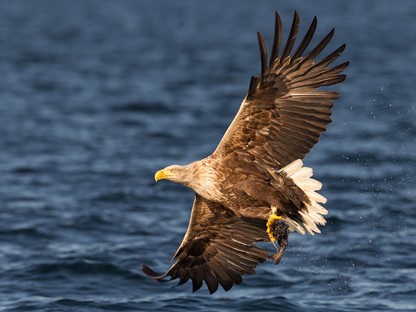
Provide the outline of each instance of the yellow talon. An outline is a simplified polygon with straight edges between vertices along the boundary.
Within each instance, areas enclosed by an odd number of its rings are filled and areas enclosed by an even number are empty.
[[[272,242],[275,242],[277,238],[272,232],[271,227],[277,219],[278,220],[283,220],[283,217],[275,214],[274,213],[270,215],[268,220],[266,224],[267,228],[266,232],[267,232],[269,237]]]

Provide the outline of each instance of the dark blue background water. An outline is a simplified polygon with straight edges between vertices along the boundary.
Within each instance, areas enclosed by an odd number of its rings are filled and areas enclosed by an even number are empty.
[[[415,107],[416,1],[234,1],[0,1],[0,311],[175,311],[192,310],[215,311],[416,311],[416,227],[415,198],[416,112]],[[262,30],[270,44],[273,28],[273,11],[280,10],[287,32],[294,9],[300,10],[303,33],[315,14],[319,19],[318,35],[322,36],[334,26],[337,30],[332,49],[345,42],[349,46],[342,60],[351,60],[347,81],[338,87],[343,96],[336,104],[330,129],[305,160],[306,164],[314,167],[316,177],[324,183],[323,193],[329,200],[326,206],[330,212],[327,226],[315,238],[292,234],[289,248],[281,264],[275,267],[271,262],[259,266],[257,273],[229,292],[219,291],[211,297],[205,289],[192,295],[189,285],[171,288],[171,284],[158,284],[144,277],[139,268],[143,262],[161,271],[169,267],[167,261],[176,249],[186,229],[193,196],[190,190],[171,183],[153,183],[154,171],[172,163],[186,163],[210,154],[228,126],[246,92],[250,76],[260,71],[255,31]]]

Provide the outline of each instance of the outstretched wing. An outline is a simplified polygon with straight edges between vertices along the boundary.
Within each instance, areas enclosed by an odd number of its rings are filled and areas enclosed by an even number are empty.
[[[338,92],[317,90],[320,86],[328,86],[342,82],[346,76],[339,73],[348,66],[348,61],[332,68],[328,66],[338,58],[345,48],[345,44],[317,62],[316,58],[329,43],[334,33],[334,29],[315,47],[303,57],[303,55],[313,37],[317,23],[316,16],[313,20],[308,31],[296,50],[292,52],[298,32],[299,24],[299,16],[295,11],[292,27],[283,52],[279,52],[282,39],[282,25],[280,17],[276,11],[276,22],[273,46],[269,62],[266,45],[262,34],[258,33],[261,58],[261,77],[252,77],[247,95],[242,104],[236,116],[226,132],[214,154],[222,158],[234,152],[248,153],[255,157],[258,162],[267,162],[277,168],[283,167],[296,159],[302,159],[317,142],[329,123],[334,99],[339,97]]]
[[[198,290],[202,285],[204,280],[211,294],[217,290],[219,283],[227,291],[235,284],[242,283],[242,274],[254,274],[256,266],[268,258],[268,252],[255,245],[255,242],[267,239],[265,220],[250,219],[237,217],[232,211],[218,204],[208,201],[201,196],[196,195],[187,232],[179,248],[173,257],[176,261],[166,273],[159,275],[143,264],[142,269],[145,274],[160,281],[169,276],[171,280],[179,278],[178,285],[183,284],[190,279],[193,284],[193,291]]]

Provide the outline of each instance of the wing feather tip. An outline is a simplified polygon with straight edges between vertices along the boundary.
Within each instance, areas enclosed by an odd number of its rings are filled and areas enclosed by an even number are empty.
[[[192,291],[193,293],[197,291],[201,288],[203,284],[203,280],[201,279],[193,278],[192,281]]]
[[[257,34],[260,52],[261,62],[261,75],[262,77],[265,73],[268,65],[267,64],[268,54],[267,50],[267,46],[264,38],[261,32],[257,31]]]
[[[259,78],[254,76],[252,76],[250,81],[249,88],[247,95],[249,97],[254,95],[257,89],[259,81]]]
[[[280,16],[278,12],[276,10],[275,12],[275,21],[274,36],[273,40],[272,51],[269,62],[269,67],[270,67],[274,66],[279,57],[280,47],[282,36],[282,21]]]
[[[151,269],[151,268],[144,264],[142,264],[141,267],[142,272],[148,277],[160,282],[165,280],[164,279],[167,275],[166,273],[164,274],[157,273]]]

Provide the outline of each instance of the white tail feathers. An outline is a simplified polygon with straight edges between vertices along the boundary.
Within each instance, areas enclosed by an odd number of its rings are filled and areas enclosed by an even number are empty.
[[[308,210],[299,211],[305,221],[301,224],[291,219],[286,219],[287,222],[290,228],[302,234],[308,233],[312,235],[315,233],[321,233],[317,225],[325,225],[326,221],[323,217],[323,215],[327,215],[328,211],[318,203],[326,204],[326,198],[315,191],[321,190],[322,184],[320,182],[311,178],[313,174],[312,168],[307,167],[303,167],[303,163],[302,160],[298,159],[279,170],[279,173],[284,172],[288,178],[292,179],[295,184],[305,193],[309,200],[309,202],[304,202]]]

